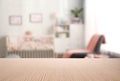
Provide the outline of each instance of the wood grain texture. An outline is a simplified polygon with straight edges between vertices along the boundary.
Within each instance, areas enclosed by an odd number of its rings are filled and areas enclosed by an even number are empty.
[[[48,58],[40,59],[11,59],[8,58],[4,59],[0,59],[0,81],[120,81],[120,59],[56,59],[46,59]]]

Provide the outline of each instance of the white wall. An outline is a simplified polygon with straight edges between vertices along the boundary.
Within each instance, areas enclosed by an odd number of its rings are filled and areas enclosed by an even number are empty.
[[[59,1],[55,0],[52,0],[55,2],[53,3],[49,3],[48,4],[49,0],[35,0],[37,1],[31,0],[11,0],[13,1],[9,0],[1,0],[1,4],[0,2],[1,8],[0,6],[1,14],[0,12],[1,16],[0,14],[1,17],[0,22],[1,20],[0,25],[0,36],[11,34],[19,35],[24,34],[25,31],[27,30],[31,30],[33,33],[38,34],[47,34],[49,27],[50,29],[51,23],[50,15],[54,13],[54,12],[58,12],[59,10]],[[8,21],[8,17],[11,15],[22,15],[23,19],[23,24],[20,26],[13,26],[9,25]],[[32,13],[42,13],[43,15],[43,22],[41,23],[30,23],[29,20],[29,14],[31,14]]]
[[[60,13],[62,17],[68,17],[72,19],[73,14],[72,16],[71,11],[71,10],[77,8],[81,9],[79,8],[83,7],[83,1],[85,0],[59,0],[60,2]]]
[[[13,1],[9,0],[0,0],[0,11],[1,9],[0,18],[0,36],[11,34],[19,35],[24,34],[24,33],[26,30],[30,30],[35,34],[46,34],[48,33],[48,29],[50,29],[53,22],[51,20],[51,15],[56,12],[59,13],[63,13],[64,15],[67,11],[68,14],[70,10],[74,7],[81,7],[81,5],[79,4],[81,4],[80,0],[52,0],[51,2],[48,0],[11,0]],[[23,19],[23,24],[20,26],[13,26],[9,25],[8,18],[11,15],[22,15]],[[31,14],[32,13],[42,13],[43,15],[43,22],[41,23],[30,23],[29,20],[29,14]]]
[[[103,45],[102,48],[103,49],[115,52],[119,52],[120,54],[119,44],[120,46],[120,36],[119,38],[120,33],[119,28],[120,30],[119,26],[120,27],[120,1],[118,0],[86,0],[85,6],[86,8],[85,21],[86,25],[85,29],[86,27],[86,45],[87,45],[89,38],[95,33],[100,33],[105,35],[106,37],[106,43],[107,41],[106,45]]]
[[[81,3],[79,0],[74,0],[74,2],[74,4],[73,2],[73,0],[51,0],[53,1],[47,0],[0,0],[0,53],[3,54],[5,53],[5,44],[2,42],[5,42],[3,38],[7,35],[22,35],[28,30],[32,31],[34,35],[38,35],[49,34],[51,33],[50,29],[51,30],[53,31],[53,27],[54,21],[51,17],[51,15],[57,12],[58,13],[67,13],[65,12],[66,10],[68,14],[68,12],[71,8],[71,6],[69,5],[76,6],[77,3],[77,7],[79,7]],[[23,20],[22,19],[23,23],[23,24],[19,26],[13,26],[9,25],[8,18],[11,15],[21,15]],[[29,14],[31,14],[32,13],[42,13],[43,15],[43,22],[41,23],[30,23],[29,20]],[[67,6],[66,4],[63,6],[62,2],[63,3],[64,3],[67,2]],[[71,3],[72,3],[73,3],[72,5]],[[61,7],[62,5],[63,7]],[[61,11],[62,10],[64,11]]]

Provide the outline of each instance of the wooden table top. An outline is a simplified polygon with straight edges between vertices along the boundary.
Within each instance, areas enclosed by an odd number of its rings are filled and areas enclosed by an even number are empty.
[[[120,81],[120,59],[60,59],[54,58],[56,59],[51,58],[51,59],[46,58],[42,59],[19,59],[21,58],[15,59],[6,58],[4,59],[0,59],[0,81]]]

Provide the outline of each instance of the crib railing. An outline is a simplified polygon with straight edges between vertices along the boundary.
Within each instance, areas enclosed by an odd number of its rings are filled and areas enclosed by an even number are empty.
[[[9,51],[7,52],[8,56],[10,54],[14,54],[20,56],[22,58],[54,58],[55,56],[54,51],[51,49],[44,50],[46,49],[42,50],[23,50]]]

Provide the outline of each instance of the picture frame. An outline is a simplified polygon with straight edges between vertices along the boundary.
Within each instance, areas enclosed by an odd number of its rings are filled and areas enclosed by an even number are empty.
[[[22,16],[20,15],[12,15],[10,16],[9,17],[9,24],[12,25],[22,25]]]
[[[31,23],[42,23],[43,19],[43,17],[41,13],[32,13],[31,15],[30,13],[29,19]]]

